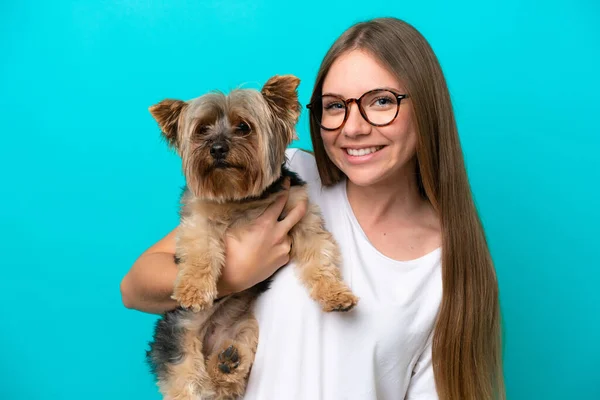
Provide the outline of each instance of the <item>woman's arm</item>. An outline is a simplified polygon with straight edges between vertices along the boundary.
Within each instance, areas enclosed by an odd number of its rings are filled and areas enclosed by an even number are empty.
[[[219,297],[244,290],[266,279],[289,261],[290,243],[289,230],[305,215],[307,208],[306,202],[301,202],[281,221],[277,221],[286,203],[289,191],[285,190],[277,201],[270,206],[258,219],[248,226],[227,232],[225,240],[226,254],[226,262],[217,286]],[[159,314],[177,307],[177,301],[170,299],[178,270],[174,257],[176,246],[176,228],[141,254],[122,280],[120,285],[122,300],[125,307],[149,313]]]
[[[125,307],[145,312],[159,314],[177,307],[177,302],[170,297],[178,270],[174,258],[176,228],[140,255],[123,279],[120,286],[122,301]]]

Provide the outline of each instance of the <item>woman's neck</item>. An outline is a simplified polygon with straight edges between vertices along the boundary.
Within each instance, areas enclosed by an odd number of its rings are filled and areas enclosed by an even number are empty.
[[[348,200],[357,219],[363,224],[372,226],[381,223],[408,222],[421,215],[427,201],[421,196],[417,182],[416,169],[414,165],[409,165],[392,178],[370,186],[357,186],[348,179],[346,183]]]

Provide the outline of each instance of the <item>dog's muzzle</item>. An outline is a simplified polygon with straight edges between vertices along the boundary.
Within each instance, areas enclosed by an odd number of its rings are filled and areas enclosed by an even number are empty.
[[[226,142],[222,142],[220,141],[212,144],[210,151],[211,156],[216,160],[214,161],[224,161],[226,157],[229,150],[229,147]]]

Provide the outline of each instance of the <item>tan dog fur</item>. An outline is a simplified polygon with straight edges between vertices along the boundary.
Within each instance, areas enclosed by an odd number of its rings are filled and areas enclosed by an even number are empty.
[[[233,399],[243,395],[258,343],[258,324],[252,313],[252,304],[262,289],[254,287],[215,302],[218,282],[225,260],[224,238],[227,229],[251,223],[277,198],[280,187],[286,148],[295,136],[295,127],[300,111],[296,90],[300,80],[292,76],[275,76],[266,83],[261,91],[236,89],[228,96],[218,93],[210,93],[189,102],[165,100],[152,107],[151,111],[168,142],[181,156],[187,187],[182,199],[181,221],[178,229],[176,253],[179,270],[173,294],[181,306],[157,324],[154,344],[147,357],[158,371],[158,386],[168,400]],[[290,232],[293,243],[290,256],[299,270],[297,275],[313,299],[319,303],[324,311],[346,311],[354,307],[358,300],[343,281],[338,267],[341,260],[336,242],[326,229],[318,207],[309,202],[309,209],[303,218]],[[298,183],[292,185],[283,215],[287,214],[299,201],[308,199],[306,187]],[[169,340],[176,341],[176,350],[166,350]]]

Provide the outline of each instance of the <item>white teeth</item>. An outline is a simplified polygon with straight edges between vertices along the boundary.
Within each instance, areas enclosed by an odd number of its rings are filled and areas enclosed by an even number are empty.
[[[373,153],[381,149],[384,146],[377,146],[379,147],[374,147],[359,149],[351,149],[347,148],[346,151],[349,155],[356,156],[362,156]]]

